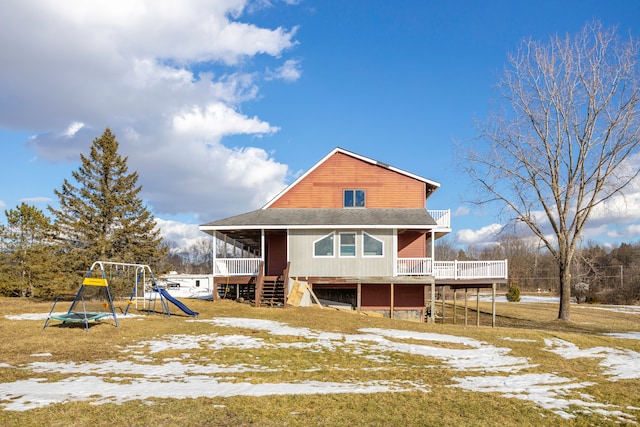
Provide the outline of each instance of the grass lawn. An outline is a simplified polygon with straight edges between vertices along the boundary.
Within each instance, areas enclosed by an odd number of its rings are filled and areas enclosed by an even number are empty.
[[[19,299],[0,299],[0,426],[74,426],[97,425],[140,426],[307,426],[311,425],[450,426],[583,426],[632,425],[640,421],[640,312],[626,312],[594,306],[572,306],[572,323],[557,322],[557,303],[497,303],[497,328],[490,327],[490,303],[481,302],[481,327],[475,327],[475,313],[470,310],[468,326],[464,327],[463,309],[456,309],[456,325],[450,316],[445,323],[424,324],[319,308],[255,308],[238,302],[182,300],[200,314],[197,320],[176,313],[169,317],[158,314],[119,318],[119,329],[109,320],[93,324],[86,333],[83,324],[63,325],[56,321],[41,330],[52,303]],[[115,302],[119,312],[127,306],[124,302]],[[56,312],[69,308],[60,302]]]

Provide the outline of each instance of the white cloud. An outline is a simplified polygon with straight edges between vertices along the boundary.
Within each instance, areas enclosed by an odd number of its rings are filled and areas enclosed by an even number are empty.
[[[180,248],[186,248],[197,242],[199,240],[206,236],[204,233],[200,232],[197,224],[186,224],[181,222],[170,220],[165,220],[160,218],[156,218],[156,223],[161,232],[163,238],[169,241],[175,242]]]
[[[39,41],[47,45],[62,43],[70,43],[69,49],[80,49],[90,53],[92,44],[96,48],[95,57],[100,53],[113,53],[125,58],[138,57],[168,58],[185,63],[205,61],[219,61],[229,64],[236,64],[244,58],[260,54],[278,56],[285,49],[295,44],[293,38],[295,30],[261,28],[249,23],[233,20],[240,18],[248,0],[220,0],[214,1],[188,0],[177,2],[170,0],[137,0],[119,1],[97,0],[90,2],[79,0],[69,0],[62,4],[54,0],[27,1],[11,6],[5,14],[5,23],[11,27],[8,31],[13,31],[25,22],[16,22],[19,18],[27,23],[39,23],[38,31],[42,36],[34,35],[23,39],[22,43],[36,47],[34,42]],[[58,30],[56,37],[46,38]]]
[[[619,223],[636,221],[640,216],[640,192],[630,191],[624,194],[619,194],[604,202],[594,207],[590,219],[592,223],[603,223],[610,224],[612,220]]]
[[[222,138],[234,135],[262,136],[275,134],[280,128],[257,117],[242,113],[241,104],[258,98],[260,82],[272,74],[266,69],[252,69],[252,58],[261,55],[285,63],[278,71],[282,78],[293,80],[300,71],[299,62],[282,58],[295,44],[296,28],[265,28],[246,22],[252,16],[243,14],[253,3],[248,0],[188,0],[176,2],[170,0],[86,1],[25,0],[6,4],[0,17],[0,38],[13,41],[3,47],[4,65],[0,69],[0,92],[4,98],[21,100],[0,114],[0,126],[25,129],[37,133],[27,142],[39,160],[45,162],[78,161],[80,153],[87,154],[92,141],[109,126],[120,143],[120,152],[129,157],[129,168],[139,173],[143,196],[157,215],[189,213],[206,221],[258,207],[283,188],[289,167],[278,162],[265,149],[256,147],[229,148],[223,145]],[[286,7],[281,4],[263,3],[260,7]]]
[[[209,104],[202,109],[198,106],[194,106],[186,110],[180,112],[173,117],[173,128],[176,133],[189,135],[195,138],[204,138],[219,141],[223,136],[238,134],[263,134],[276,132],[279,128],[271,126],[267,123],[260,120],[256,117],[249,118],[235,111],[222,103]]]
[[[634,236],[640,236],[640,224],[634,224],[627,227],[626,228],[627,233]]]
[[[456,240],[462,244],[485,244],[495,242],[498,234],[502,229],[502,225],[494,223],[483,227],[478,230],[465,229],[459,230],[456,234]]]
[[[4,201],[0,200],[0,210],[2,210],[6,208],[6,203]]]
[[[456,210],[452,212],[452,216],[456,217],[461,216],[465,216],[470,214],[471,213],[470,209],[466,206],[461,206],[456,209]]]
[[[208,221],[260,207],[283,188],[288,169],[286,165],[277,162],[262,149],[258,148],[230,149],[217,143],[205,144],[186,138],[176,137],[175,144],[157,148],[141,158],[128,158],[132,168],[138,170],[144,170],[145,180],[143,190],[155,211],[161,214],[172,214],[190,212],[195,212],[199,221]],[[153,142],[146,139],[140,145],[153,146]],[[145,168],[146,163],[155,166]]]
[[[269,79],[281,79],[287,81],[294,81],[298,80],[302,76],[302,72],[300,68],[300,62],[296,60],[291,59],[286,61],[282,66],[273,71],[269,73]]]
[[[73,137],[78,131],[84,127],[84,123],[80,122],[74,122],[69,125],[65,131],[63,131],[62,136],[71,137]]]

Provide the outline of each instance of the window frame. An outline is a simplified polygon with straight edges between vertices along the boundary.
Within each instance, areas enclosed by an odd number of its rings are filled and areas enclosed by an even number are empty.
[[[366,190],[362,189],[343,189],[343,208],[366,208]],[[350,193],[351,195],[350,200],[351,198],[352,204],[347,206],[347,194]],[[360,193],[362,200],[361,204],[358,204],[359,200],[358,196]]]
[[[313,257],[316,258],[335,258],[336,254],[336,246],[335,231],[333,231],[313,241]],[[331,237],[332,241],[332,251],[331,255],[318,255],[316,251],[316,244],[321,241],[328,238]]]
[[[358,253],[357,249],[358,247],[357,241],[358,239],[358,233],[354,231],[339,232],[338,247],[338,254],[340,258],[356,258]],[[353,244],[343,245],[342,236],[353,235]],[[349,253],[343,253],[343,247],[349,247],[353,246],[353,254]]]
[[[383,258],[385,253],[384,242],[383,240],[376,237],[371,234],[364,231],[362,231],[362,257],[365,258]],[[381,253],[379,254],[366,254],[365,251],[365,238],[367,237],[372,239],[375,241],[379,242],[381,246]]]

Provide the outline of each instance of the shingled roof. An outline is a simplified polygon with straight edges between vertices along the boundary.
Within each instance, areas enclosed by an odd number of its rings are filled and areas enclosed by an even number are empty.
[[[301,228],[353,228],[357,227],[376,228],[431,228],[437,224],[426,209],[416,208],[356,208],[352,209],[336,208],[270,208],[256,210],[251,212],[207,223],[200,226],[200,230],[219,230],[239,228],[269,229],[284,228],[288,229]]]

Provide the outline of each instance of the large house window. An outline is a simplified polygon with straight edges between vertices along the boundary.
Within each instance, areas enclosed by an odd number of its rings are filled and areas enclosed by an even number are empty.
[[[370,256],[383,256],[383,242],[367,233],[363,231],[363,256],[367,257]]]
[[[334,233],[331,233],[314,242],[314,257],[334,257]]]
[[[360,190],[348,189],[344,191],[344,207],[365,207],[365,190]]]
[[[347,233],[340,233],[340,257],[356,257],[356,234],[352,232]]]

